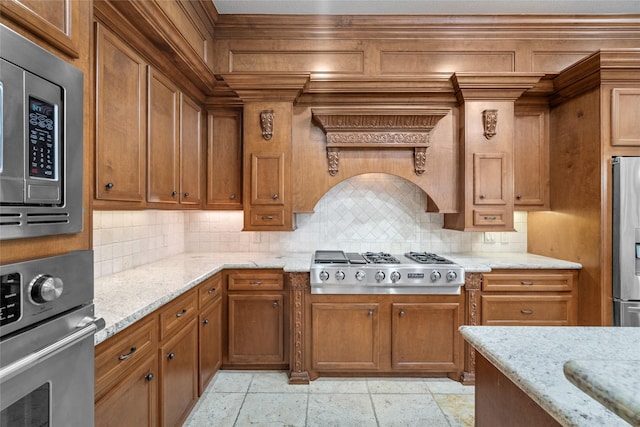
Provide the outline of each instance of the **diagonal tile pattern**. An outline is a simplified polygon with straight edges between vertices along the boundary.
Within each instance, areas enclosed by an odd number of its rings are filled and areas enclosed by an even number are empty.
[[[307,385],[289,385],[287,373],[268,371],[219,371],[195,407],[185,423],[185,427],[234,427],[255,426],[348,427],[352,426],[363,427],[423,426],[438,427],[470,427],[474,425],[474,388],[446,379],[364,378],[320,378]]]

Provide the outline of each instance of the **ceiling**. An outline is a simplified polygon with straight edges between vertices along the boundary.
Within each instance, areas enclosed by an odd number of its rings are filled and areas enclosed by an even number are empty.
[[[453,15],[468,14],[487,14],[491,15],[508,14],[640,14],[640,0],[345,0],[212,0],[219,14],[276,14],[313,15],[317,14],[340,15],[383,15],[441,14]]]

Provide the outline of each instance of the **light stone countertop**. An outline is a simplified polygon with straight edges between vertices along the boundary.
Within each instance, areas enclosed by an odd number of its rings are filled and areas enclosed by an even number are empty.
[[[144,317],[221,270],[232,268],[281,268],[288,272],[309,272],[312,256],[312,252],[287,253],[279,254],[238,252],[240,253],[184,253],[148,264],[95,279],[94,300],[96,315],[105,319],[106,327],[95,335],[94,341],[96,345]],[[495,268],[564,269],[581,268],[580,264],[524,253],[495,253],[475,254],[441,254],[463,266],[467,272],[488,272]]]
[[[589,359],[571,360],[564,364],[564,374],[573,384],[634,426],[640,426],[640,358],[639,349],[640,345],[637,341],[629,344],[636,347],[636,360],[602,360],[593,358],[597,354],[591,355]]]
[[[618,374],[631,376],[637,395],[640,373],[636,365],[640,363],[640,328],[600,327],[555,327],[545,326],[537,327],[529,326],[525,327],[509,326],[496,327],[490,326],[462,326],[460,330],[464,338],[479,352],[507,377],[545,410],[563,426],[585,426],[602,427],[629,426],[626,422],[570,382],[564,375],[564,366],[568,361],[585,359],[602,361],[613,364],[625,361],[635,361],[636,369]],[[609,389],[609,399],[616,400],[621,396],[617,389]]]

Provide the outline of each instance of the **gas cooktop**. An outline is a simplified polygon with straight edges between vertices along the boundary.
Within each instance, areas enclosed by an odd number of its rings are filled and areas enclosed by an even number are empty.
[[[336,294],[460,294],[460,288],[464,283],[464,269],[453,261],[433,253],[423,252],[410,252],[402,254],[392,254],[385,252],[372,252],[356,253],[337,250],[317,250],[313,256],[310,270],[311,276],[311,293]]]

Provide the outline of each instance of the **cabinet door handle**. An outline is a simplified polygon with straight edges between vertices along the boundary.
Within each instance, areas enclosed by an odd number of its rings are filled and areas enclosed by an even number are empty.
[[[277,308],[279,305],[277,301],[275,301],[272,303],[272,307],[274,308]]]
[[[216,289],[217,288],[211,288],[208,292],[208,294],[212,294],[215,293]]]
[[[189,197],[189,193],[187,192],[184,193],[184,198],[188,198]]]
[[[272,198],[273,200],[277,200],[279,197],[280,196],[276,193],[274,194],[273,194]]]
[[[133,356],[137,349],[134,345],[133,347],[130,348],[130,352],[125,354],[121,354],[118,358],[120,361],[128,359]]]
[[[209,320],[208,319],[204,319],[202,323],[205,325],[208,325],[209,324]]]
[[[402,309],[399,313],[399,317],[404,317],[405,315],[405,311],[403,310]]]
[[[534,284],[534,281],[521,281],[521,285],[528,286],[530,286]]]
[[[114,184],[112,182],[108,182],[105,186],[106,190],[108,191],[114,188]]]
[[[152,381],[154,378],[154,374],[152,373],[150,373],[146,375],[145,378],[148,381]]]
[[[256,280],[255,281],[251,281],[250,284],[254,286],[258,286],[262,284],[262,281]]]
[[[177,312],[176,317],[180,318],[180,317],[184,316],[187,312],[189,310],[185,309],[183,309],[178,313]]]
[[[172,191],[171,195],[172,197],[176,197],[177,193],[176,191]]]
[[[262,218],[264,220],[273,220],[273,216],[269,215],[263,215]]]
[[[374,310],[369,310],[368,312],[368,316],[371,317],[374,315]]]
[[[522,309],[520,310],[522,314],[529,315],[534,313],[534,310],[530,309]]]
[[[175,357],[175,353],[172,352],[168,354],[167,357],[169,360],[173,360]]]

